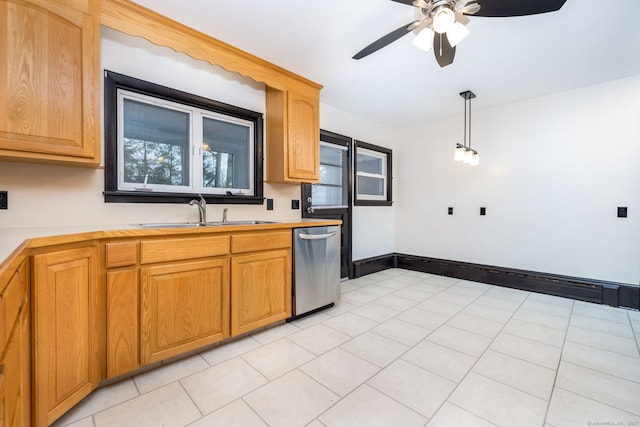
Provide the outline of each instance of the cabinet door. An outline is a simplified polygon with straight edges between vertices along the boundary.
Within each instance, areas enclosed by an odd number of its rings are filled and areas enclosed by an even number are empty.
[[[95,165],[100,163],[98,86],[99,76],[99,8],[95,0],[56,1],[48,0],[0,0],[0,55],[3,59],[0,63],[0,159]]]
[[[2,371],[0,382],[0,421],[7,426],[30,426],[30,370],[31,366],[30,341],[29,304],[24,304],[14,327],[12,334],[0,363]]]
[[[31,356],[30,345],[31,335],[28,287],[29,277],[29,262],[23,262],[10,279],[0,296],[0,317],[1,329],[7,332],[0,346],[0,425],[13,426],[30,425]]]
[[[96,387],[99,379],[99,365],[97,341],[99,337],[97,313],[99,309],[97,301],[97,247],[91,246],[41,254],[33,256],[34,268],[34,376],[35,425],[40,426],[48,425],[86,396]]]
[[[291,251],[287,249],[282,249],[235,256],[232,257],[231,310],[231,332],[233,336],[291,317]]]
[[[194,262],[183,262],[145,267],[141,269],[141,358],[143,364],[159,361],[221,340],[229,336],[229,261],[227,256],[214,259]]]
[[[319,94],[318,89],[312,88],[282,91],[271,87],[266,87],[266,158],[266,181],[271,182],[291,183],[296,182],[319,182]]]
[[[112,378],[133,371],[139,367],[139,320],[138,273],[136,268],[107,272],[106,278],[107,312],[107,329],[106,344],[107,354],[106,358],[107,378]]]
[[[320,135],[319,122],[318,98],[306,93],[288,91],[288,147],[288,177],[303,182],[317,182],[319,178],[319,139]]]

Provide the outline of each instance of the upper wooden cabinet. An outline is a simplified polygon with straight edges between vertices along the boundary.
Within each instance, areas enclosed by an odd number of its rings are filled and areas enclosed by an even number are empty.
[[[100,118],[99,109],[100,37],[99,0],[0,0],[0,55],[3,59],[0,63],[0,160],[8,160],[65,164],[72,163],[88,166],[97,166],[100,162]]]
[[[271,182],[317,182],[319,178],[319,93],[317,89],[310,87],[304,90],[287,90],[283,91],[267,87],[266,92],[266,99],[267,113],[266,117],[267,145],[267,160],[266,181]]]

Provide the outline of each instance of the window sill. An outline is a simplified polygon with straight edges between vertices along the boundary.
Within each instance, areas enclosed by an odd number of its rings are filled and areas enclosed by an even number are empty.
[[[147,192],[125,191],[104,191],[104,200],[108,203],[165,203],[186,204],[191,200],[199,197],[199,194],[179,193]],[[264,197],[259,196],[225,195],[212,195],[202,194],[208,204],[236,204],[259,205],[264,204]]]
[[[375,200],[355,200],[354,202],[354,206],[392,206],[393,202],[394,201],[383,200],[385,201],[379,200],[381,201]]]

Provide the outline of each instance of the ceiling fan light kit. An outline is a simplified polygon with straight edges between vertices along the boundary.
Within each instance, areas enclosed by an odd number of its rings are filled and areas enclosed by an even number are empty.
[[[434,10],[428,14],[432,15],[433,30],[439,34],[446,33],[455,22],[455,15],[453,11],[450,7],[448,2],[444,4],[433,9]]]
[[[428,51],[432,49],[434,36],[434,31],[430,28],[423,28],[413,40],[413,45],[420,49],[425,50],[423,51]]]
[[[475,166],[479,164],[479,153],[475,150],[471,148],[471,100],[477,96],[472,91],[468,90],[467,91],[461,92],[460,95],[465,101],[464,108],[464,129],[463,144],[457,143],[454,153],[454,161],[461,161],[472,166]],[[468,109],[468,115],[466,114]],[[468,141],[468,147],[467,144],[467,139]]]
[[[454,61],[456,46],[470,33],[466,25],[469,21],[468,16],[487,17],[507,17],[531,15],[558,11],[567,0],[391,0],[396,2],[416,7],[420,16],[412,22],[389,33],[375,41],[354,55],[353,59],[361,59],[373,53],[413,31],[417,33],[413,43],[417,47],[426,51],[433,49],[436,60],[440,67],[445,67]]]

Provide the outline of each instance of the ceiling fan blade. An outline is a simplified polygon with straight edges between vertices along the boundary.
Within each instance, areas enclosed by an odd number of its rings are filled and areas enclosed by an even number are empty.
[[[455,18],[456,22],[460,22],[461,24],[466,26],[469,22],[470,21],[468,17],[462,13],[461,13],[458,11],[456,11],[455,14]]]
[[[456,9],[456,13],[459,13],[467,15],[476,15],[478,11],[482,9],[481,5],[475,2],[463,7],[465,8]]]
[[[389,33],[375,41],[354,55],[352,58],[358,60],[363,58],[371,54],[393,42],[412,31],[416,28],[415,24],[421,21],[414,21],[397,29]]]
[[[438,63],[440,67],[444,67],[451,64],[454,60],[456,48],[451,46],[445,34],[436,34],[433,40],[433,46],[434,54]]]
[[[413,0],[391,0],[399,3],[402,3],[408,5],[413,5]]]
[[[531,15],[557,11],[565,4],[566,0],[481,0],[477,0],[481,7],[479,11],[474,14],[474,16],[489,17],[506,17]]]

